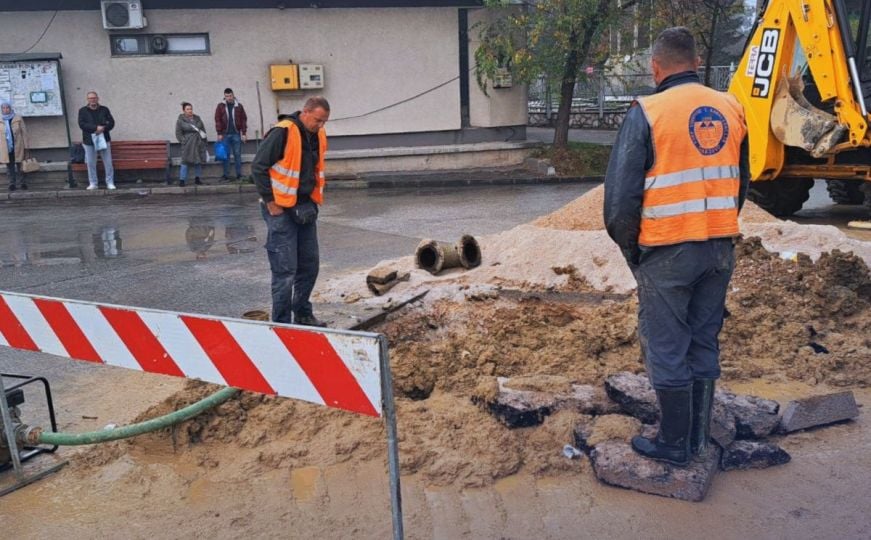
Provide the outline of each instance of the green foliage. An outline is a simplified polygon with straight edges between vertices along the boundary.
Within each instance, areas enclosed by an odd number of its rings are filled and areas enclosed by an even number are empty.
[[[612,146],[575,142],[570,142],[566,148],[559,148],[552,146],[544,147],[536,153],[536,157],[549,159],[559,174],[563,176],[603,176],[606,172]]]
[[[479,33],[480,44],[475,51],[475,72],[479,87],[486,92],[485,82],[494,80],[500,68],[508,68],[516,80],[529,82],[541,76],[577,77],[587,65],[604,62],[606,48],[599,47],[601,31],[607,28],[610,13],[599,13],[600,0],[540,0],[527,3],[520,7],[506,0],[485,0],[485,6],[490,9],[491,20],[475,25]],[[581,58],[577,73],[565,73],[566,59],[572,51]],[[584,51],[583,38],[595,18],[592,40],[593,47]]]

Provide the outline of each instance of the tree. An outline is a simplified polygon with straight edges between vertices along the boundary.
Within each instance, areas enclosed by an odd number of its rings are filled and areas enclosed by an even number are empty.
[[[508,0],[485,0],[485,5],[494,12],[493,20],[480,26],[481,45],[475,51],[475,71],[479,85],[485,90],[486,80],[494,80],[500,71],[508,70],[521,81],[529,82],[539,77],[559,73],[560,98],[553,145],[558,148],[565,148],[568,143],[568,132],[574,87],[584,67],[602,60],[601,33],[607,26],[617,6],[616,0],[540,0],[528,2],[520,9]],[[630,2],[623,2],[625,8]]]
[[[705,69],[705,84],[710,86],[711,68],[717,62],[726,62],[736,59],[742,52],[734,47],[743,43],[742,35],[746,12],[746,8],[742,0],[654,0],[654,27],[658,30],[673,26],[685,26],[694,34]]]

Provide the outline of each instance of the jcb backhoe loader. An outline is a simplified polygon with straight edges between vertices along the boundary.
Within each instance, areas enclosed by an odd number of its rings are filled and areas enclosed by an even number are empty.
[[[871,215],[871,115],[871,42],[868,35],[871,18],[871,0],[772,0],[763,2],[729,90],[743,103],[748,124],[752,181],[749,198],[776,216],[787,216],[799,211],[816,179],[827,179],[830,196],[841,204],[865,204]]]

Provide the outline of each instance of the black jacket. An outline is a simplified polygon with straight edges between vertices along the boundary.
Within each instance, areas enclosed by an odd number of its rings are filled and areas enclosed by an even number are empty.
[[[623,121],[610,157],[605,179],[604,216],[605,224],[610,237],[617,243],[629,265],[637,265],[640,257],[638,238],[640,233],[642,205],[646,172],[653,166],[655,157],[649,125],[642,109],[637,103],[633,103]],[[741,145],[740,170],[739,210],[743,207],[750,181],[749,152],[748,142],[746,135]],[[689,71],[668,76],[657,88],[656,94],[681,84],[700,82],[697,73]]]
[[[82,131],[82,143],[89,146],[93,146],[91,135],[95,133],[97,126],[105,126],[104,133],[106,141],[111,141],[110,131],[114,128],[115,122],[110,111],[107,107],[100,105],[97,109],[93,110],[86,106],[82,107],[79,111],[78,116],[78,124]]]
[[[283,158],[287,140],[288,132],[287,128],[273,128],[266,135],[259,147],[252,162],[252,175],[259,194],[265,203],[274,200],[269,173],[270,167]],[[299,119],[299,111],[280,119],[288,119],[295,123],[302,136],[302,158],[300,176],[300,183],[297,193],[297,202],[307,202],[316,185],[315,169],[319,156],[319,138],[317,134],[309,133]]]

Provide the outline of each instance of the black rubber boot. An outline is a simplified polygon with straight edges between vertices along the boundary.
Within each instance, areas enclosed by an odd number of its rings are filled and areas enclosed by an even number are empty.
[[[318,319],[313,315],[295,315],[293,323],[299,325],[309,326],[316,327],[327,327],[327,324],[323,322]]]
[[[632,448],[638,453],[649,458],[682,466],[687,464],[690,459],[690,436],[692,413],[692,386],[683,388],[663,390],[656,390],[661,412],[661,420],[658,434],[652,439],[636,436],[631,441]]]
[[[692,395],[692,426],[690,438],[691,440],[691,451],[693,455],[698,455],[706,450],[710,439],[710,427],[714,397],[715,383],[715,379],[695,379],[693,384]]]

